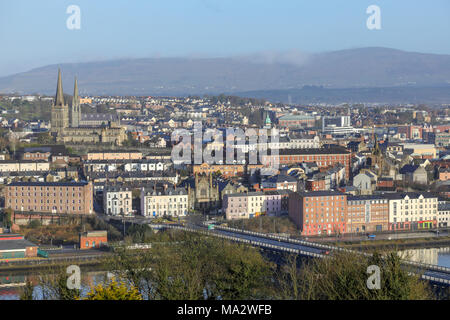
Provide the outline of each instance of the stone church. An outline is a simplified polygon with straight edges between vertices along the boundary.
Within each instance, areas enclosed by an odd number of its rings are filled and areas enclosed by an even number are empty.
[[[220,208],[220,199],[219,186],[217,183],[213,183],[212,174],[207,175],[205,174],[195,174],[194,189],[188,184],[188,189],[189,203],[191,204],[191,208],[208,213],[213,213]]]
[[[118,146],[122,145],[123,141],[127,139],[125,128],[120,126],[118,122],[110,122],[106,125],[98,126],[81,126],[80,124],[82,117],[78,91],[77,79],[75,79],[74,93],[72,99],[72,104],[69,109],[69,104],[64,100],[61,73],[58,69],[58,75],[57,88],[55,100],[51,110],[51,135],[55,138],[56,142],[69,143],[104,143]]]

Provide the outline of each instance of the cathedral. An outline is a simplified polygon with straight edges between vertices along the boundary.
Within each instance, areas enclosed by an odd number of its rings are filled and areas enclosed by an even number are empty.
[[[215,213],[220,206],[220,199],[219,186],[217,183],[213,184],[213,178],[212,174],[207,175],[205,174],[195,174],[194,185],[192,189],[190,185],[188,185],[188,189],[189,203],[191,204],[191,208],[197,210],[202,211],[206,213]]]
[[[120,146],[127,137],[125,130],[119,123],[110,122],[106,125],[99,126],[95,127],[81,126],[81,108],[79,100],[78,91],[77,79],[75,79],[74,93],[72,99],[72,105],[70,106],[64,101],[61,73],[58,69],[58,75],[57,88],[55,100],[51,110],[51,134],[56,140],[56,142],[69,143],[105,143]]]

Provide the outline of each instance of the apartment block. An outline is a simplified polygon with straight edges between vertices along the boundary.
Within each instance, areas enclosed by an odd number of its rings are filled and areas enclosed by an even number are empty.
[[[433,228],[437,226],[438,208],[438,198],[434,195],[426,192],[422,193],[409,192],[407,193],[403,193],[387,194],[385,195],[389,202],[389,230],[413,230]]]
[[[93,187],[92,182],[15,182],[5,186],[4,190],[5,200],[5,207],[18,211],[63,214],[93,214]]]
[[[348,196],[347,199],[348,210],[347,221],[347,232],[354,232],[352,233],[364,232],[385,231],[389,229],[389,201],[384,196],[378,195],[363,195],[359,196]]]
[[[319,235],[323,234],[327,235],[339,233],[341,234],[347,232],[347,194],[335,191],[314,191],[310,192],[291,193],[289,197],[289,216],[298,227],[302,235]]]

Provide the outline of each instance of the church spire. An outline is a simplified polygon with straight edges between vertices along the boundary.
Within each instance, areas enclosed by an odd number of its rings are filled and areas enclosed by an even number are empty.
[[[55,102],[55,106],[63,106],[64,104],[64,99],[62,83],[61,72],[59,68],[58,69],[58,78],[56,95]]]
[[[77,77],[75,77],[74,91],[73,98],[73,105],[78,105],[79,101],[78,90]]]

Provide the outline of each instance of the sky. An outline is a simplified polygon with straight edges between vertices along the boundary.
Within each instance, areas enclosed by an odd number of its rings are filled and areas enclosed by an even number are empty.
[[[444,0],[279,0],[52,0],[0,0],[0,76],[11,74],[50,64],[130,58],[159,57],[218,57],[247,55],[264,52],[276,54],[295,53],[311,53],[363,47],[386,47],[410,51],[443,54],[450,54],[450,0]],[[365,12],[370,5],[377,5],[380,9],[381,30],[368,30],[366,23],[370,15]],[[80,8],[80,29],[69,29],[66,24],[71,15],[66,9],[74,4]]]

